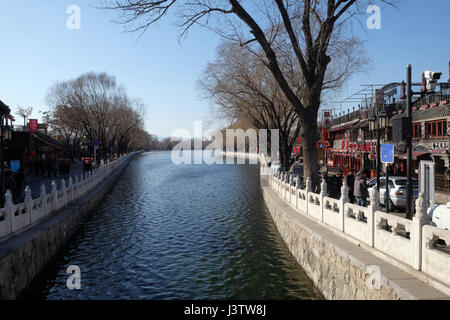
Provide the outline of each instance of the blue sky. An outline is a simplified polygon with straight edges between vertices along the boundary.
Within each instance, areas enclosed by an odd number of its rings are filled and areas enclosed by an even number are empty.
[[[130,95],[142,98],[147,103],[146,118],[146,129],[153,134],[168,136],[177,128],[193,129],[194,120],[210,120],[209,101],[203,101],[197,88],[197,82],[208,62],[214,60],[216,47],[221,41],[214,33],[196,27],[180,45],[177,38],[179,31],[169,20],[152,27],[140,39],[137,34],[124,32],[124,27],[111,22],[116,18],[114,13],[94,8],[96,2],[88,0],[43,0],[39,1],[25,0],[1,0],[0,5],[0,99],[14,109],[18,105],[34,107],[33,118],[41,118],[39,111],[47,110],[45,96],[50,86],[55,82],[74,78],[88,71],[106,72],[117,77],[118,81],[125,85]],[[367,40],[365,45],[367,53],[373,62],[371,71],[355,75],[339,95],[344,97],[361,88],[360,84],[402,81],[405,77],[405,65],[410,62],[413,67],[413,81],[419,81],[423,70],[443,71],[444,82],[448,77],[448,63],[450,59],[450,43],[448,14],[450,10],[450,0],[423,1],[419,0],[402,0],[399,10],[386,7],[382,9],[382,29],[361,33]],[[67,7],[74,4],[81,8],[81,30],[66,29]]]

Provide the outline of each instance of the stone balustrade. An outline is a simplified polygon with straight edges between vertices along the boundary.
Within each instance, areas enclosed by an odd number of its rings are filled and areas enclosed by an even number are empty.
[[[48,193],[44,184],[41,185],[39,198],[32,199],[30,186],[26,186],[24,202],[17,204],[13,204],[11,191],[7,190],[5,197],[5,207],[0,209],[0,243],[26,230],[47,218],[70,203],[75,201],[84,195],[95,187],[105,179],[115,170],[125,163],[125,160],[133,154],[129,154],[125,156],[110,162],[105,166],[75,177],[75,181],[70,177],[67,185],[64,179],[61,180],[61,186],[58,191],[56,181],[52,181],[50,193]]]
[[[394,259],[399,263],[404,264],[424,273],[437,280],[436,287],[445,287],[445,291],[450,290],[450,231],[431,226],[431,222],[427,212],[422,193],[416,201],[416,213],[414,218],[410,220],[380,211],[379,196],[378,192],[375,188],[369,189],[370,205],[364,207],[349,203],[346,182],[342,186],[340,199],[334,199],[327,196],[327,187],[324,180],[321,184],[321,190],[319,194],[312,192],[310,179],[307,178],[305,190],[301,189],[296,179],[295,186],[287,180],[284,173],[276,173],[269,176],[269,186],[283,199],[300,213],[311,217],[315,220],[329,226]],[[264,157],[260,157],[261,172],[267,172],[267,166]]]

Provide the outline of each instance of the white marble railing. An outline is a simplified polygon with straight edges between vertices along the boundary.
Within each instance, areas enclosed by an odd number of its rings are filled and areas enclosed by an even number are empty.
[[[277,173],[269,176],[269,184],[276,193],[299,212],[344,233],[353,238],[405,264],[423,272],[447,285],[450,285],[450,231],[430,226],[431,222],[426,212],[426,208],[422,193],[416,201],[416,213],[414,218],[410,220],[380,211],[379,194],[375,188],[369,189],[370,206],[364,207],[349,203],[348,190],[346,183],[341,187],[341,199],[334,199],[327,196],[327,184],[322,180],[320,195],[311,191],[311,181],[307,178],[305,190],[300,189],[297,184],[293,185],[292,177],[282,173]],[[261,172],[267,172],[267,166],[265,159],[260,157]],[[444,240],[447,246],[437,245],[439,239]]]
[[[61,180],[61,186],[58,191],[56,181],[52,181],[50,194],[47,194],[45,184],[40,185],[40,197],[32,200],[31,193],[31,189],[27,185],[25,189],[25,197],[24,202],[17,204],[13,204],[11,191],[7,190],[5,197],[5,207],[0,209],[0,242],[4,241],[13,236],[18,234],[35,225],[65,206],[81,197],[100,183],[104,181],[113,171],[125,164],[126,160],[133,154],[129,154],[125,156],[110,162],[105,166],[75,177],[75,181],[70,177],[67,185],[64,179]]]
[[[364,207],[349,203],[344,203],[344,212],[343,216],[344,222],[343,231],[349,235],[361,241],[370,246],[373,246],[374,236],[373,229],[374,213],[374,209],[372,206]]]
[[[422,247],[422,256],[421,267],[422,271],[435,277],[442,280],[445,284],[450,286],[450,262],[449,255],[450,251],[448,247],[444,248],[440,247],[438,243],[439,238],[445,240],[446,244],[450,244],[450,231],[428,225],[424,225],[422,231],[422,237],[421,241]]]
[[[412,238],[415,235],[411,233],[413,222],[410,220],[379,211],[375,213],[374,244],[374,247],[379,250],[392,256],[406,264],[414,266],[414,259],[413,261],[414,250]],[[409,233],[409,237],[405,236]]]
[[[328,197],[323,197],[323,222],[339,230],[339,231],[343,231],[344,221],[342,207],[340,204],[340,200]]]

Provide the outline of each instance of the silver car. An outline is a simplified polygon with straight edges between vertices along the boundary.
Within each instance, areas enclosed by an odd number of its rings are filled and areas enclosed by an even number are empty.
[[[406,188],[407,178],[403,176],[389,176],[389,203],[388,205],[390,210],[396,208],[406,208]],[[380,181],[380,204],[384,206],[385,202],[386,186],[386,178],[381,176]],[[413,187],[413,201],[417,200],[418,194],[418,179],[412,179]],[[373,177],[368,183],[369,188],[376,186],[377,179]]]
[[[274,161],[271,165],[270,167],[272,171],[272,174],[274,174],[281,168],[281,164],[280,161]]]

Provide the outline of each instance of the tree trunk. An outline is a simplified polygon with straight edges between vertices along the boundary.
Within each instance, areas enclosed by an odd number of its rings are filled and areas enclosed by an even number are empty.
[[[288,139],[287,135],[283,134],[281,134],[280,137],[279,146],[280,162],[282,166],[287,170],[285,171],[289,170],[288,164],[290,155],[291,153],[289,148]]]
[[[319,171],[317,151],[317,111],[313,110],[313,108],[308,108],[304,114],[302,120],[302,129],[301,133],[302,141],[302,148],[304,167],[304,178],[310,177],[312,185],[313,190],[320,185]]]

